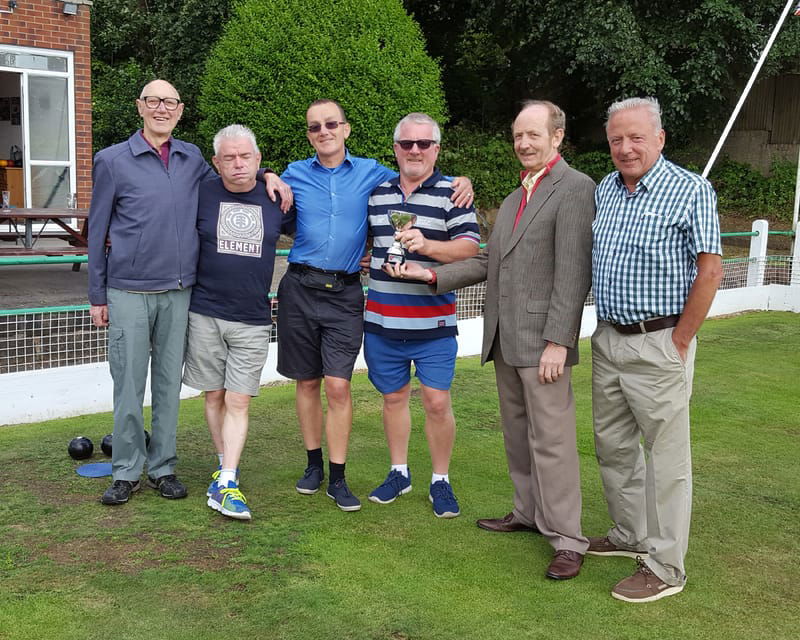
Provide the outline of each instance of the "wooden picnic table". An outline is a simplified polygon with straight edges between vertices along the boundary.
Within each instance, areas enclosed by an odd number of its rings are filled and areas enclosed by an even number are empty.
[[[34,221],[41,221],[44,225],[51,221],[66,232],[58,236],[65,239],[76,249],[82,249],[84,254],[88,246],[87,229],[88,209],[46,208],[10,208],[8,209],[0,209],[0,223],[9,222],[17,231],[17,237],[23,239],[23,247],[27,253],[38,254],[34,246],[41,235],[42,231],[34,238],[33,227]],[[81,221],[79,230],[73,229],[66,221],[76,219]],[[58,250],[51,247],[41,252],[42,255],[59,255]],[[24,233],[20,234],[16,224],[20,221],[24,223]],[[65,254],[76,254],[75,249],[65,249]]]

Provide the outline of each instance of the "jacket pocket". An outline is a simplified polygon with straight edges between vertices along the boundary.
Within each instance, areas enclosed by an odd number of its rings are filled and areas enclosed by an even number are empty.
[[[549,300],[529,300],[527,304],[527,311],[530,313],[547,313],[549,310],[550,304]]]

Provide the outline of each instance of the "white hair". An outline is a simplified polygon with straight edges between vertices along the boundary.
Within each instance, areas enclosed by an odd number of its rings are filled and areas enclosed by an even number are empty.
[[[422,124],[429,124],[432,128],[432,135],[436,144],[440,144],[441,138],[441,132],[438,123],[432,118],[426,114],[417,112],[413,112],[403,117],[398,123],[394,131],[393,139],[396,143],[400,138],[400,132],[403,125],[407,123]]]
[[[218,131],[213,140],[213,147],[215,156],[219,154],[219,147],[224,139],[246,138],[251,142],[254,153],[259,153],[259,149],[256,140],[255,136],[251,129],[241,124],[232,124]]]
[[[647,97],[643,98],[636,97],[629,98],[612,103],[608,108],[605,126],[607,131],[608,125],[612,115],[621,111],[636,108],[642,108],[646,109],[650,116],[655,128],[656,132],[662,131],[661,109],[657,99],[654,97]]]

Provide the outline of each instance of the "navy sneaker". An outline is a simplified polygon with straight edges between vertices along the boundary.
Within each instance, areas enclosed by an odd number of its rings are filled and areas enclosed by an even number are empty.
[[[458,503],[450,484],[442,479],[430,485],[429,499],[433,505],[433,510],[436,517],[443,518],[454,518],[461,514]]]
[[[334,484],[329,484],[326,492],[327,496],[334,500],[337,506],[344,511],[355,511],[360,510],[361,506],[360,500],[351,493],[344,479],[340,479]]]
[[[247,501],[235,482],[229,482],[227,487],[223,487],[215,482],[216,490],[212,496],[206,501],[208,506],[226,516],[237,519],[248,520],[252,518],[251,512],[247,505]]]
[[[412,490],[410,471],[408,477],[404,476],[399,470],[391,470],[382,484],[370,493],[369,500],[380,504],[388,504],[394,501],[398,497],[407,493]]]
[[[323,479],[324,479],[324,473],[323,468],[311,465],[306,468],[302,477],[296,482],[296,489],[299,493],[308,495],[316,493],[319,489]]]

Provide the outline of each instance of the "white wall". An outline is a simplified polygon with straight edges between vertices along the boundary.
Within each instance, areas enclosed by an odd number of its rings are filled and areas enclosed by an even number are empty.
[[[107,363],[100,363],[0,375],[0,425],[33,422],[112,410],[112,385]],[[718,291],[710,313],[711,317],[751,310],[771,310],[800,312],[800,286],[772,285]],[[482,338],[482,318],[475,318],[459,322],[459,357],[480,354]],[[286,379],[276,373],[277,349],[273,343],[261,379],[263,384]],[[581,337],[589,337],[596,326],[594,306],[584,308]],[[183,386],[181,398],[199,395],[197,391]],[[357,368],[366,368],[362,353],[356,363]],[[149,384],[146,393],[146,404],[150,403]]]

